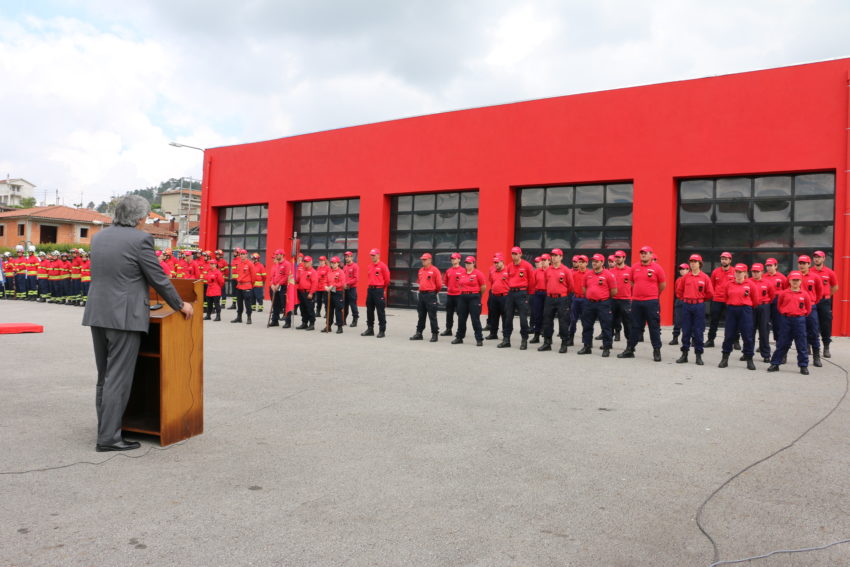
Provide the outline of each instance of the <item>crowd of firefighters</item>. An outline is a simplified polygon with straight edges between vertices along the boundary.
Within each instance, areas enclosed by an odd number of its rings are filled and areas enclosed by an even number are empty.
[[[0,298],[9,299],[56,303],[81,306],[85,305],[91,280],[90,260],[86,251],[82,249],[72,249],[66,252],[54,251],[48,253],[43,251],[37,252],[35,246],[30,246],[25,250],[24,245],[17,245],[14,256],[9,252],[4,253],[2,259],[2,272],[3,276],[0,280]]]

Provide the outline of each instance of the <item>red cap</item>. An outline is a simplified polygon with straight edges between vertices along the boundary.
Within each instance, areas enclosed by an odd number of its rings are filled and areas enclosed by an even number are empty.
[[[560,248],[556,248],[551,250],[551,255],[558,255],[562,256],[564,255],[562,250]]]
[[[734,266],[734,270],[737,271],[744,272],[748,271],[748,269],[747,265],[742,263],[739,263]]]
[[[252,256],[253,258],[257,259],[261,258],[260,257],[259,253],[253,253]]]
[[[378,255],[380,254],[380,250],[376,248],[372,248],[374,249],[371,249],[369,254],[372,255]]]
[[[751,271],[755,272],[756,271],[760,272],[764,271],[764,266],[760,263],[753,263],[751,267]]]
[[[215,254],[222,255],[223,255],[223,250],[219,249],[215,251]]]
[[[156,256],[160,256],[162,255],[162,251],[160,250],[156,250],[155,253]]]
[[[547,261],[551,260],[551,256],[548,254],[545,253],[540,256],[541,260],[545,260]]]
[[[609,261],[611,261],[615,259],[615,257],[612,253],[612,255],[609,255],[607,259]]]
[[[795,270],[795,271],[790,272],[787,277],[788,280],[796,279],[798,280],[802,280],[802,276],[801,272]]]
[[[723,258],[725,257],[730,259],[732,258],[732,254],[729,252],[724,251],[724,252],[721,253],[720,257]]]
[[[825,252],[818,250],[813,253],[813,256],[818,257],[825,257]]]
[[[801,255],[798,259],[798,263],[804,262],[807,263],[811,263],[811,259],[809,256],[805,255]]]
[[[334,256],[329,260],[333,263],[338,263],[340,262],[340,258],[338,256]]]
[[[626,257],[626,253],[622,250],[617,250],[614,254],[615,257]]]
[[[306,262],[311,263],[313,259],[312,258],[311,256],[304,256],[302,260],[304,262]]]
[[[579,258],[579,256],[578,255],[574,255],[572,258],[572,262],[577,262]]]
[[[217,266],[217,262],[214,260],[210,260],[209,263],[210,266]]]
[[[346,251],[344,254],[344,256],[353,256],[353,252],[349,251]]]
[[[534,258],[534,262],[536,263],[541,261],[542,259],[542,258],[538,256]]]
[[[457,252],[453,253],[452,253],[450,257],[452,259],[461,259],[461,254]]]
[[[595,261],[599,261],[603,262],[605,261],[605,257],[601,254],[597,253],[592,256],[592,259]]]
[[[274,255],[285,255],[285,251],[282,249],[277,249],[274,251]]]
[[[322,255],[322,256],[319,257],[320,262],[321,260],[325,260],[326,262],[327,258],[327,257]]]
[[[431,259],[432,257],[432,255],[431,254],[426,252],[421,255],[420,259]]]
[[[778,265],[778,261],[774,258],[768,258],[765,263],[765,265]]]
[[[689,257],[689,261],[696,261],[703,262],[703,259],[701,255],[697,254],[693,254]]]
[[[522,254],[522,250],[520,247],[516,246],[515,246],[511,248],[511,254]]]
[[[578,261],[581,261],[588,262],[588,257],[585,255],[578,255],[577,258]]]
[[[652,254],[654,252],[650,246],[643,246],[640,250],[641,253],[645,253],[644,252]]]
[[[494,253],[493,260],[495,262],[500,261],[504,261],[504,256],[500,253],[496,253],[495,255]]]
[[[679,265],[679,269],[690,269],[688,264],[683,263]]]
[[[464,261],[466,263],[475,263],[475,261],[476,261],[474,256],[467,256]]]
[[[193,254],[192,251],[188,250],[187,250],[183,252],[184,256],[191,256]]]

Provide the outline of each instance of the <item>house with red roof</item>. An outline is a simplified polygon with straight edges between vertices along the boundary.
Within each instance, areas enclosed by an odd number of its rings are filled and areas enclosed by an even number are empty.
[[[111,217],[89,209],[68,207],[61,205],[43,206],[0,212],[0,246],[12,248],[17,245],[56,243],[65,244],[90,244],[92,236],[112,221]]]

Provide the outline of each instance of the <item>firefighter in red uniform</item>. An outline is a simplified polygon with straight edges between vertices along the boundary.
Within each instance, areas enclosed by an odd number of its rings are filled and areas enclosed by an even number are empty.
[[[89,253],[83,250],[81,253],[82,258],[81,271],[81,305],[84,306],[86,305],[91,283],[91,265]]]
[[[353,259],[353,252],[347,250],[344,255],[344,265],[343,269],[346,278],[344,294],[344,298],[345,310],[343,324],[345,324],[345,319],[350,312],[352,317],[351,327],[356,327],[359,317],[359,310],[357,304],[357,288],[359,281],[359,265]]]
[[[318,279],[318,286],[315,295],[315,314],[316,318],[321,317],[322,307],[326,304],[327,298],[327,293],[326,289],[328,285],[327,274],[330,268],[329,268],[326,256],[320,256],[316,272]],[[325,317],[327,317],[329,313],[325,313]]]
[[[376,247],[370,250],[371,263],[368,268],[367,273],[368,286],[366,307],[367,311],[367,328],[360,336],[375,336],[379,338],[384,338],[386,329],[385,302],[385,293],[390,281],[390,272],[386,264],[380,261],[380,251]],[[376,336],[374,331],[375,311],[377,312],[379,331]]]
[[[256,277],[253,265],[248,258],[247,250],[241,248],[240,253],[240,261],[237,268],[236,288],[237,292],[237,317],[230,323],[241,323],[243,310],[246,312],[247,318],[246,324],[252,324],[252,315],[254,299],[253,287]]]
[[[251,255],[255,274],[255,279],[253,285],[254,299],[256,307],[255,311],[264,312],[264,297],[265,285],[267,278],[267,274],[265,266],[260,261],[260,254],[255,252]]]
[[[522,251],[520,247],[516,246],[511,249],[511,262],[507,265],[509,290],[506,302],[505,313],[503,320],[503,341],[496,348],[507,348],[511,347],[510,339],[512,335],[514,314],[519,313],[521,343],[520,350],[526,350],[529,336],[529,304],[528,299],[530,288],[533,293],[533,275],[534,269],[530,263],[522,258]]]
[[[48,279],[49,267],[52,263],[48,258],[45,252],[42,251],[38,253],[39,263],[37,269],[38,302],[45,302],[49,297],[49,283]]]
[[[554,331],[554,321],[557,316],[559,323],[559,335],[561,342],[559,353],[566,353],[568,349],[568,343],[571,301],[570,296],[573,289],[573,275],[572,270],[562,263],[563,257],[563,250],[556,248],[551,251],[551,257],[552,265],[546,270],[546,298],[544,303],[542,331],[544,341],[537,351],[551,351]]]
[[[50,257],[51,259],[48,270],[48,284],[50,295],[49,303],[58,303],[61,295],[61,286],[60,277],[62,264],[59,251],[53,251]]]
[[[62,294],[60,301],[61,303],[70,304],[71,288],[71,263],[67,252],[63,252],[61,255],[61,262],[60,279]]]
[[[720,321],[723,317],[726,310],[726,294],[725,289],[727,284],[735,279],[734,272],[731,266],[732,262],[732,255],[728,252],[722,252],[720,256],[720,266],[714,269],[711,274],[714,296],[710,308],[710,322],[707,340],[705,344],[705,348],[713,348],[715,345],[714,341]],[[736,338],[733,348],[737,350],[739,346]]]
[[[799,271],[802,276],[802,289],[809,293],[813,307],[810,312],[806,317],[807,340],[809,345],[812,349],[812,365],[816,367],[821,367],[822,363],[820,357],[820,327],[817,306],[824,296],[822,277],[811,270],[811,258],[805,254],[798,257],[798,263]]]
[[[609,357],[612,344],[611,298],[617,294],[617,283],[615,278],[608,270],[604,269],[605,257],[597,252],[592,259],[592,269],[586,272],[583,287],[584,294],[587,301],[581,318],[583,331],[582,336],[583,348],[577,353],[581,355],[592,354],[593,326],[598,319],[602,330],[602,357]]]
[[[768,281],[773,287],[774,291],[774,299],[771,304],[771,323],[774,341],[778,341],[781,326],[784,321],[784,317],[779,313],[777,303],[777,298],[780,292],[787,288],[787,277],[777,270],[778,263],[775,258],[768,258],[765,263],[767,273],[764,275],[764,279]]]
[[[754,263],[751,267],[751,277],[750,282],[755,286],[753,305],[754,327],[758,332],[759,353],[764,363],[769,363],[771,354],[769,339],[770,332],[771,308],[772,302],[775,296],[775,291],[770,281],[764,278],[764,266],[760,263]]]
[[[215,260],[211,260],[208,264],[207,269],[204,270],[203,278],[205,281],[205,307],[206,305],[204,320],[210,320],[213,312],[215,312],[215,322],[221,321],[220,312],[221,314],[221,304],[220,302],[222,290],[225,282],[224,277],[218,266],[218,264]]]
[[[279,322],[282,312],[286,307],[287,290],[289,285],[294,285],[295,280],[291,263],[285,259],[285,253],[283,249],[276,249],[274,255],[274,261],[269,275],[270,291],[272,298],[272,316],[271,320],[267,325],[271,327],[279,326]],[[284,324],[283,328],[291,328],[291,313],[283,313]]]
[[[622,353],[618,354],[618,358],[633,358],[635,346],[643,334],[644,327],[648,326],[650,338],[653,349],[653,361],[661,362],[660,311],[660,305],[659,300],[660,294],[666,287],[666,278],[663,270],[660,265],[653,260],[653,252],[650,246],[643,246],[640,251],[640,263],[632,265],[632,295],[631,316],[632,326],[626,349]]]
[[[318,277],[312,263],[312,257],[308,256],[303,256],[302,262],[298,266],[296,277],[296,283],[301,311],[302,324],[295,328],[311,331],[315,329],[315,317],[313,309],[313,298],[318,286]]]
[[[418,272],[418,300],[417,304],[418,320],[415,334],[409,340],[423,340],[423,332],[425,328],[426,314],[430,322],[431,336],[430,342],[438,342],[439,328],[437,317],[437,296],[443,285],[441,272],[432,263],[432,254],[425,252],[421,257],[422,266]]]
[[[458,305],[458,327],[456,335],[451,344],[462,344],[465,337],[467,326],[467,318],[470,319],[476,341],[476,346],[483,347],[483,332],[481,327],[480,316],[482,304],[481,297],[487,288],[485,275],[475,267],[475,257],[467,256],[464,261],[465,268],[459,279],[460,294]]]
[[[81,305],[81,293],[82,289],[81,282],[81,266],[82,262],[79,249],[72,249],[72,255],[70,261],[71,265],[70,278],[70,283],[71,287],[70,294],[71,304]]]
[[[24,255],[24,247],[21,245],[16,245],[16,255],[12,260],[12,265],[14,266],[15,284],[15,296],[17,300],[27,300],[27,266],[26,259]]]
[[[818,318],[821,337],[823,344],[823,355],[826,359],[832,357],[829,349],[832,339],[833,297],[838,289],[837,277],[834,271],[825,265],[825,252],[821,251],[815,251],[813,255],[813,262],[812,271],[822,278],[822,286],[823,296],[816,306],[818,313]]]
[[[173,278],[173,271],[172,264],[167,261],[167,255],[161,251],[157,250],[155,253],[158,259],[159,259],[159,263],[165,275],[169,278]]]
[[[15,270],[14,265],[11,260],[11,255],[9,252],[5,252],[0,260],[1,265],[5,279],[5,283],[2,296],[6,299],[14,299],[14,280]]]
[[[239,295],[237,288],[238,266],[241,262],[240,248],[234,248],[232,258],[229,270],[229,280],[230,290],[229,294],[232,300],[231,306],[228,309],[236,309],[237,307]]]
[[[26,261],[27,291],[27,295],[26,299],[30,301],[35,301],[38,296],[38,282],[37,284],[38,268],[40,262],[36,254],[35,246],[29,246]]]
[[[447,289],[446,302],[446,315],[445,328],[440,336],[453,336],[453,331],[454,317],[458,310],[461,292],[459,282],[460,274],[466,270],[461,265],[461,255],[457,252],[453,252],[450,257],[451,266],[445,271],[444,281]]]
[[[329,332],[336,321],[337,329],[336,334],[342,334],[344,322],[343,318],[345,275],[343,271],[340,267],[340,258],[334,255],[330,260],[330,265],[325,275],[326,284],[325,290],[328,295],[330,303],[330,310],[326,313],[327,321],[321,332]]]
[[[493,264],[489,271],[489,286],[490,292],[487,304],[490,311],[488,315],[489,327],[489,334],[484,338],[487,340],[493,340],[498,339],[498,333],[500,322],[503,323],[503,334],[507,298],[509,291],[509,285],[508,283],[509,273],[504,263],[504,256],[500,253],[496,253],[493,258]]]
[[[546,273],[550,264],[550,254],[543,254],[535,259],[536,268],[534,272],[534,292],[530,299],[531,325],[534,336],[528,343],[537,344],[540,342],[540,336],[542,332],[543,320],[543,312],[546,296]]]
[[[726,316],[721,361],[717,367],[722,368],[727,368],[729,357],[733,349],[733,343],[737,338],[739,332],[743,343],[743,358],[746,362],[749,370],[757,369],[753,363],[754,345],[753,309],[756,288],[747,278],[747,266],[743,264],[736,264],[734,268],[735,280],[726,284]]]
[[[223,309],[226,308],[227,288],[227,284],[229,277],[228,263],[224,257],[223,250],[219,249],[215,251],[215,261],[219,270],[225,279],[225,285],[222,286],[220,302]]]
[[[680,364],[688,362],[688,354],[692,340],[693,341],[696,360],[696,365],[703,365],[702,355],[704,350],[705,311],[704,302],[712,299],[714,292],[711,278],[702,271],[703,261],[702,256],[698,254],[692,254],[689,259],[689,272],[677,280],[675,294],[682,304],[681,319],[681,328],[682,334],[681,349],[682,355],[675,362]]]
[[[614,255],[615,267],[610,271],[617,281],[617,291],[612,303],[612,313],[614,333],[613,339],[614,343],[620,340],[620,328],[622,327],[623,336],[628,340],[630,334],[631,322],[631,297],[632,290],[631,267],[625,263],[626,253],[622,250],[617,250]]]
[[[780,330],[779,338],[767,372],[776,372],[784,361],[793,339],[797,352],[797,359],[801,374],[808,375],[808,358],[806,317],[813,309],[810,295],[802,287],[802,274],[798,271],[792,271],[788,276],[789,289],[782,290],[777,297],[777,305],[780,315],[784,320],[779,326]]]
[[[584,286],[584,280],[587,270],[588,258],[584,255],[578,255],[574,257],[574,263],[575,267],[572,273],[573,278],[572,285],[572,291],[573,295],[570,310],[570,325],[567,346],[573,346],[578,321],[580,320],[586,301],[583,290]]]

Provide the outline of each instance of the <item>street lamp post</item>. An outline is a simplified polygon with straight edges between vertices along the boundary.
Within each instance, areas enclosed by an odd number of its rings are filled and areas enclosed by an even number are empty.
[[[188,215],[182,215],[183,209],[183,184],[184,178],[181,179],[180,191],[178,197],[179,202],[178,209],[178,218],[179,222],[178,231],[178,245],[184,243],[188,232],[189,220],[189,214],[191,214],[191,184],[189,189],[190,203],[188,207],[189,211]],[[170,141],[169,145],[174,147],[183,148],[187,148],[205,152],[206,149],[190,145],[179,143],[175,141]]]

